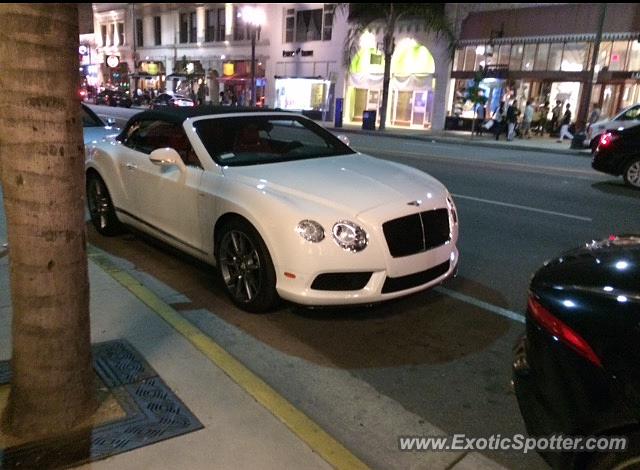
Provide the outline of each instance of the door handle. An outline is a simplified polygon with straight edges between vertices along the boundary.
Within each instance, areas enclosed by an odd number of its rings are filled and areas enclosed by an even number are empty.
[[[125,165],[128,170],[133,170],[137,169],[137,165],[130,163],[126,163],[126,165]]]

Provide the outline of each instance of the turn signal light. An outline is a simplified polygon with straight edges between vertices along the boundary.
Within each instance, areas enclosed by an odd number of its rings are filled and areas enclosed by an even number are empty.
[[[528,301],[528,309],[531,315],[536,322],[556,338],[593,364],[602,369],[602,362],[586,341],[572,329],[553,315],[550,311],[541,305],[531,294]]]

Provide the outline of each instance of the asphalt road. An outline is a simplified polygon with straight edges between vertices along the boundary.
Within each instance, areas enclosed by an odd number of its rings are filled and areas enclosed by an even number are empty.
[[[89,227],[89,242],[123,260],[122,265],[168,300],[188,318],[374,468],[444,468],[459,458],[450,454],[400,453],[397,448],[397,436],[466,433],[470,438],[525,433],[516,401],[509,387],[512,347],[525,327],[521,323],[530,275],[547,259],[586,242],[616,233],[640,232],[640,192],[627,189],[619,179],[593,172],[586,157],[488,148],[349,134],[353,148],[365,153],[414,166],[437,177],[452,192],[459,211],[461,260],[459,276],[441,288],[371,308],[308,310],[287,305],[268,315],[250,315],[237,310],[226,299],[210,268],[139,235],[129,234],[109,239],[99,236]],[[513,452],[484,452],[485,456],[511,468],[546,468],[538,455]],[[124,118],[136,111],[94,106],[98,114]]]

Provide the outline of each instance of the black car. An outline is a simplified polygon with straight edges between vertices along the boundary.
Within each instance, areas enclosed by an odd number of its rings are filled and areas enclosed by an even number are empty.
[[[545,264],[531,279],[526,320],[526,334],[517,346],[513,366],[515,391],[529,435],[536,437],[556,435],[573,436],[624,436],[629,439],[627,449],[622,452],[547,452],[541,454],[555,468],[570,469],[638,468],[640,460],[640,235],[630,236],[612,236],[602,241],[589,243]]]
[[[189,107],[194,106],[194,102],[189,98],[185,96],[177,94],[161,93],[152,101],[151,105],[151,109],[164,109],[170,107]]]
[[[624,129],[608,131],[601,136],[592,161],[592,167],[599,171],[617,176],[622,175],[626,184],[635,188],[640,188],[640,126],[637,126]]]
[[[97,94],[95,100],[95,104],[102,104],[110,106],[117,106],[129,108],[132,106],[132,101],[129,95],[123,91],[113,90],[105,90]]]

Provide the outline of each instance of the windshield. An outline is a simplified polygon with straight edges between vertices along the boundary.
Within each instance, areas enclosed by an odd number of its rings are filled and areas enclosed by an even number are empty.
[[[226,166],[239,166],[271,163],[294,160],[333,156],[355,153],[351,149],[322,127],[307,119],[294,116],[239,116],[198,120],[194,124],[197,133],[208,152],[218,164]]]

